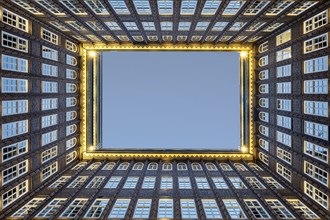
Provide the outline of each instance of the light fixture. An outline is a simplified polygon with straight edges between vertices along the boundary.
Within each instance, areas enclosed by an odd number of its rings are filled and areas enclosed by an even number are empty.
[[[96,56],[96,52],[94,51],[90,51],[89,54],[90,57],[95,57]]]
[[[241,149],[242,152],[245,153],[248,151],[247,147],[246,146],[242,146]]]
[[[240,52],[240,57],[242,58],[246,58],[248,56],[248,52],[244,51]]]

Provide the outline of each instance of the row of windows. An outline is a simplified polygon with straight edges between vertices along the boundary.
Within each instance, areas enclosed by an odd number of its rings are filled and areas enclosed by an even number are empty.
[[[77,218],[83,209],[87,210],[84,216],[84,218],[100,218],[108,204],[110,199],[104,198],[100,198],[90,203],[90,207],[87,209],[88,199],[86,198],[75,198],[60,215],[60,217],[67,218]],[[156,203],[152,199],[144,198],[139,198],[136,202],[132,219],[149,219],[152,207],[152,203]],[[112,219],[125,218],[128,209],[132,202],[130,198],[117,198],[110,211],[108,218]],[[174,218],[174,200],[171,198],[160,198],[157,202],[157,218],[161,219],[165,218],[170,219]],[[62,209],[67,200],[66,198],[54,198],[39,212],[34,217],[48,218],[51,217],[61,209]],[[198,214],[195,199],[179,199],[181,216],[182,219],[198,219]],[[223,199],[222,201],[226,210],[229,214],[231,219],[246,219],[247,217],[240,204],[236,199]],[[222,214],[219,208],[218,203],[215,199],[206,199],[201,199],[202,207],[207,219],[222,219]],[[271,218],[262,204],[257,199],[244,199],[242,204],[248,208],[256,219]],[[276,199],[266,199],[265,202],[270,209],[274,212],[282,219],[293,219],[294,215],[284,206],[282,202]],[[306,219],[314,219],[319,217],[298,199],[287,199],[287,202]],[[44,198],[34,198],[12,215],[11,217],[24,217],[25,214],[32,213],[44,200]]]

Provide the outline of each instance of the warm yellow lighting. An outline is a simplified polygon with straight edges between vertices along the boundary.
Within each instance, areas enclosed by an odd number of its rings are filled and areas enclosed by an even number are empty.
[[[241,148],[241,152],[246,153],[248,150],[246,146],[242,146]]]
[[[244,51],[240,52],[240,57],[242,58],[246,58],[248,56],[248,52]]]
[[[96,52],[94,51],[90,51],[89,54],[90,57],[95,57],[96,56]]]
[[[96,149],[95,146],[90,146],[89,149],[90,151],[94,151]]]

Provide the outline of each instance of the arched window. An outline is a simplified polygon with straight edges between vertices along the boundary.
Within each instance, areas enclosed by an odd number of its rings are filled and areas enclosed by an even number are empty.
[[[269,99],[267,98],[260,98],[259,101],[259,106],[265,108],[269,108]]]
[[[220,166],[223,171],[232,171],[232,169],[229,164],[223,163],[221,163]]]
[[[269,165],[269,160],[267,155],[261,152],[259,152],[259,158],[261,161],[267,165]]]
[[[256,164],[254,163],[248,163],[249,166],[253,169],[257,171],[263,171],[263,169]]]
[[[147,169],[150,170],[157,170],[158,168],[158,164],[154,162],[153,162],[149,164]]]
[[[69,97],[67,98],[66,99],[66,107],[72,107],[77,105],[77,99],[74,97]]]
[[[77,143],[77,138],[72,138],[66,141],[66,150],[68,150],[75,146]]]
[[[85,170],[95,170],[102,164],[100,162],[96,162],[92,164]]]
[[[247,168],[243,165],[239,163],[234,163],[234,165],[238,171],[247,171]]]
[[[127,170],[129,166],[129,163],[128,162],[124,162],[122,163],[118,166],[117,170]]]
[[[259,45],[258,49],[259,53],[262,53],[268,51],[268,41],[265,42]]]
[[[75,111],[68,111],[70,112],[66,112],[66,121],[70,121],[76,119],[77,115],[77,112]]]
[[[268,65],[268,55],[266,56],[264,56],[259,59],[258,63],[260,67]]]
[[[106,164],[102,169],[103,170],[112,170],[115,165],[115,163],[114,162],[110,162]]]
[[[135,163],[133,167],[133,170],[142,170],[144,165],[142,162],[137,162],[139,163]]]
[[[77,52],[78,48],[76,44],[70,41],[66,40],[66,49],[72,52]]]
[[[212,163],[206,163],[206,166],[207,170],[212,171],[216,171],[217,170],[216,166]]]
[[[78,170],[84,167],[85,165],[86,167],[87,162],[80,162],[80,163],[76,165],[72,168],[70,169],[73,170]]]
[[[259,118],[260,120],[265,122],[269,122],[269,113],[265,112],[259,112]]]
[[[75,66],[79,63],[78,62],[76,58],[72,56],[67,54],[66,57],[66,64],[70,65]]]
[[[69,79],[76,79],[77,77],[77,72],[74,70],[70,69],[66,69],[66,78]]]
[[[269,135],[269,128],[265,126],[261,125],[259,127],[259,132],[264,135],[268,137]]]
[[[76,132],[77,130],[77,125],[73,124],[74,125],[70,125],[66,127],[66,136],[68,136]]]
[[[73,93],[77,92],[77,85],[72,83],[66,83],[66,93]]]
[[[163,166],[162,170],[163,169],[164,170],[168,170],[166,171],[172,170],[172,164],[170,163],[164,163]]]
[[[269,142],[263,139],[259,139],[259,146],[264,149],[268,151],[269,149]]]
[[[269,73],[268,75],[269,71],[267,70],[262,70],[264,71],[260,71],[259,74],[259,78],[260,80],[264,80],[269,78]]]
[[[259,86],[259,92],[264,94],[269,92],[269,85],[267,84],[262,84],[260,85]]]
[[[180,170],[187,170],[187,165],[184,163],[181,162],[177,164],[177,169]]]
[[[191,164],[192,170],[197,171],[203,170],[202,169],[202,168],[200,164],[198,163],[193,163]]]
[[[77,153],[78,152],[74,151],[72,152],[67,155],[66,156],[66,164],[68,164],[75,160],[77,157]]]

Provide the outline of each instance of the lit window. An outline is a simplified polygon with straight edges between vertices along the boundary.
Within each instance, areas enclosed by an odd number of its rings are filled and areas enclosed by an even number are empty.
[[[6,55],[2,54],[2,59],[1,66],[2,70],[6,70],[18,72],[22,72],[27,73],[28,71],[28,61],[29,60],[16,57]]]
[[[73,66],[75,66],[79,63],[78,62],[76,58],[72,56],[67,54],[66,57],[66,64]]]
[[[100,162],[94,162],[96,163],[92,163],[86,170],[95,170],[99,168],[101,164]]]
[[[265,108],[269,108],[269,99],[267,98],[260,98],[259,101],[259,106]]]
[[[109,2],[111,6],[115,11],[117,14],[122,15],[129,15],[130,13],[124,0],[109,0]]]
[[[158,0],[157,2],[159,14],[162,15],[172,15],[173,13],[173,0]]]
[[[137,11],[138,14],[141,15],[151,15],[151,10],[149,2],[149,0],[133,0],[133,2]]]
[[[130,199],[117,199],[109,215],[109,218],[117,218],[115,219],[122,218],[120,219],[124,218],[128,208],[130,201]]]
[[[60,209],[65,203],[67,199],[65,198],[55,198],[44,207],[35,217],[45,218],[49,218],[54,216]]]
[[[305,173],[309,176],[326,186],[328,186],[328,172],[306,161],[304,161],[304,173]]]
[[[135,22],[123,22],[123,23],[127,29],[128,30],[138,30],[138,28]]]
[[[28,20],[8,10],[4,8],[2,8],[2,22],[8,25],[16,28],[25,32],[28,32]]]
[[[108,188],[112,189],[113,188],[117,188],[119,184],[122,179],[122,177],[118,176],[112,176],[105,186],[104,188]]]
[[[328,203],[329,205],[328,199],[328,195],[317,188],[315,187],[311,184],[305,181],[304,182],[304,193],[307,195],[319,204],[326,209],[328,209]]]
[[[249,167],[254,170],[257,171],[263,171],[263,169],[256,164],[254,163],[248,163]]]
[[[292,1],[277,1],[279,2],[275,2],[275,4],[267,11],[266,15],[269,16],[275,16],[279,14],[287,8],[294,2]]]
[[[63,25],[62,23],[55,21],[49,21],[50,24],[62,31],[69,31],[69,30],[66,25]],[[80,38],[83,39],[84,41],[84,38]]]
[[[204,177],[195,177],[196,182],[198,190],[199,189],[210,189],[209,183],[208,182],[206,178]]]
[[[238,13],[238,12],[245,3],[245,1],[238,0],[240,1],[230,1],[225,9],[222,14],[223,15],[234,15]]]
[[[114,168],[115,164],[115,162],[110,162],[106,164],[102,169],[103,170],[112,170]]]
[[[291,76],[291,64],[287,64],[289,65],[280,66],[276,67],[276,74],[277,78],[285,77],[290,76]]]
[[[48,149],[43,151],[41,155],[41,159],[42,163],[44,163],[57,156],[57,146],[53,146],[55,147],[52,147]]]
[[[229,177],[230,182],[231,182],[234,187],[234,188],[239,189],[247,189],[247,188],[243,182],[239,177]]]
[[[81,162],[79,163],[72,168],[71,170],[79,170],[85,167],[87,163],[88,162]]]
[[[266,219],[271,217],[269,215],[261,205],[258,200],[255,199],[251,200],[244,199],[244,201],[247,206],[252,213],[255,218],[258,219]]]
[[[276,52],[276,62],[282,61],[288,59],[290,59],[292,55],[291,54],[291,47],[287,47],[289,48],[286,48]]]
[[[259,53],[263,53],[267,51],[268,51],[268,41],[265,42],[259,45],[258,50]]]
[[[222,177],[212,177],[212,179],[217,189],[228,189],[228,186]]]
[[[239,163],[234,163],[235,168],[239,171],[248,171],[246,167],[243,165]]]
[[[304,121],[304,134],[305,134],[318,138],[325,140],[328,140],[329,134],[328,130],[329,126],[324,124],[316,123],[308,121]]]
[[[276,163],[276,172],[280,175],[285,179],[289,181],[290,183],[291,181],[291,171],[282,165],[278,163]]]
[[[41,108],[43,111],[48,110],[57,109],[58,103],[58,99],[56,98],[49,98],[45,99],[42,99],[42,104]]]
[[[142,22],[143,27],[145,31],[155,31],[156,30],[155,27],[155,23],[153,22]]]
[[[158,36],[154,35],[148,35],[147,37],[149,41],[157,41],[158,40]]]
[[[65,210],[61,215],[60,217],[67,218],[73,218],[77,217],[77,215],[85,205],[87,203],[88,199],[74,199],[73,201]]]
[[[104,180],[106,178],[103,176],[95,176],[88,184],[86,187],[87,188],[99,188]]]
[[[259,118],[260,120],[265,122],[269,122],[269,113],[267,112],[259,112]]]
[[[211,23],[209,22],[197,22],[197,24],[195,30],[196,31],[205,31],[209,25]]]
[[[203,11],[202,9],[201,15],[214,15],[218,9],[221,3],[221,0],[206,0],[204,4]]]
[[[107,21],[109,22],[103,22],[106,24],[110,30],[121,30],[120,26],[115,22]]]
[[[75,151],[72,152],[66,155],[66,165],[70,163],[76,159],[77,157],[77,152]]]
[[[158,210],[158,214],[157,218],[173,218],[173,200],[171,199],[159,199]]]
[[[41,175],[41,181],[43,181],[50,177],[51,176],[58,171],[58,162],[55,162],[51,164],[43,169],[42,168]]]
[[[269,164],[269,159],[268,155],[265,154],[261,152],[260,151],[258,155],[259,157],[259,158],[262,162],[268,166]]]
[[[132,169],[133,170],[142,170],[144,166],[145,165],[141,162],[137,162],[139,163],[135,163]]]
[[[277,147],[276,153],[277,151],[277,157],[284,161],[285,162],[291,165],[292,159],[292,154],[285,150],[281,148]]]
[[[291,118],[286,116],[278,115],[276,116],[277,126],[283,127],[289,129],[291,129],[292,125],[291,127],[292,122],[291,124]]]
[[[304,83],[304,93],[307,94],[328,94],[328,79],[318,79],[316,80],[305,80]]]
[[[304,72],[305,74],[321,72],[326,71],[328,71],[328,56],[322,56],[324,57],[319,57],[312,59],[311,59],[304,61]]]
[[[221,163],[220,166],[223,171],[232,171],[232,168],[230,167],[231,166],[225,163]]]
[[[202,169],[201,165],[198,163],[193,163],[191,164],[192,170],[197,171],[201,171]]]
[[[158,168],[158,164],[153,162],[149,164],[147,169],[150,170],[157,170]]]
[[[87,31],[86,27],[82,24],[77,21],[66,21],[65,23],[69,25],[73,28],[78,31]]]
[[[310,156],[323,162],[328,163],[328,149],[319,145],[312,143],[308,141],[304,141],[304,153]]]
[[[256,15],[262,11],[265,7],[266,6],[268,5],[270,1],[254,1],[246,10],[244,13],[244,15]]]
[[[96,31],[105,31],[104,27],[99,22],[95,21],[86,21],[85,23],[91,28]],[[92,35],[87,35],[90,36]],[[97,39],[96,37],[95,39]]]
[[[42,75],[50,76],[55,77],[59,76],[58,75],[58,67],[56,66],[43,63],[42,64]]]
[[[228,22],[216,22],[212,29],[212,31],[223,31],[224,29],[228,24]]]
[[[304,204],[299,200],[297,199],[287,199],[288,203],[294,208],[297,213],[307,219],[319,219],[319,216],[318,216]]]
[[[198,218],[197,213],[196,207],[195,205],[195,201],[192,199],[180,199],[181,213],[182,218],[185,219],[196,219]]]
[[[276,23],[272,24],[268,26],[262,31],[267,32],[271,32],[283,25],[285,23]]]
[[[270,188],[275,189],[283,189],[285,188],[274,179],[275,178],[269,177],[262,177],[268,185]]]
[[[268,55],[266,56],[264,56],[259,59],[258,63],[260,67],[268,65]]]
[[[88,178],[88,176],[79,176],[71,182],[67,187],[68,188],[78,188],[82,186]]]
[[[28,160],[24,160],[26,161],[20,162],[12,166],[7,168],[2,171],[2,186],[14,180],[28,172]]]
[[[172,164],[170,163],[165,163],[164,162],[163,167],[162,169],[166,171],[171,171],[172,169]]]
[[[161,30],[164,31],[172,31],[173,27],[173,23],[171,22],[163,22],[159,23],[161,24]]]
[[[246,179],[250,185],[252,189],[265,189],[265,186],[255,177],[246,177]]]
[[[74,0],[59,0],[62,4],[72,12],[77,15],[87,15],[87,13],[84,8],[80,6],[79,2],[78,2]]]
[[[237,200],[233,199],[224,199],[223,201],[227,211],[232,219],[245,219],[246,217],[246,216]]]
[[[205,164],[207,169],[207,170],[212,171],[216,171],[217,170],[216,166],[212,163],[207,163]]]
[[[328,48],[328,33],[324,33],[326,34],[323,34],[305,41],[304,42],[304,52],[305,54],[316,51],[326,48]]]
[[[117,170],[127,170],[129,166],[129,163],[128,162],[124,162],[122,163],[118,166]]]
[[[25,39],[8,33],[6,32],[2,32],[2,46],[5,47],[16,50],[27,53],[28,51],[28,40]]]
[[[190,178],[188,177],[178,177],[179,187],[179,189],[190,189],[192,188]]]
[[[161,177],[161,183],[160,188],[163,189],[172,189],[173,187],[173,178],[171,177],[163,177],[165,176]]]
[[[180,171],[181,170],[187,170],[187,165],[184,163],[178,163],[177,165],[177,169]]]
[[[131,189],[135,188],[139,179],[139,177],[128,177],[123,187],[125,189]]]
[[[2,139],[4,139],[20,135],[27,133],[29,129],[28,122],[30,121],[26,120],[20,120],[22,121],[18,121],[6,123],[2,124]]]
[[[57,130],[56,130],[42,134],[41,138],[42,140],[42,146],[44,146],[57,140],[57,132],[58,134]]]
[[[154,189],[156,178],[156,177],[147,176],[145,177],[144,178],[142,185],[142,189]]]
[[[28,186],[29,186],[28,181],[29,180],[25,180],[25,181],[8,190],[3,192],[2,195],[2,208],[8,207],[7,206],[15,201],[21,197],[29,191]]]
[[[134,213],[133,218],[145,219],[149,219],[150,212],[151,208],[151,199],[138,199],[135,209]]]
[[[202,199],[202,202],[205,214],[207,219],[221,219],[222,217],[220,211],[216,202],[214,199]]]
[[[35,15],[42,15],[44,14],[39,11],[33,6],[25,0],[12,0],[10,1],[14,3],[18,6],[24,9],[25,10],[26,10]]]
[[[295,16],[299,15],[313,6],[319,2],[315,1],[306,1],[301,3],[290,11],[287,15],[290,16]]]
[[[291,100],[283,99],[277,99],[277,110],[290,111],[291,111]]]
[[[246,22],[236,22],[230,27],[229,31],[239,31],[244,25],[245,27]]]
[[[8,161],[19,156],[24,154],[28,152],[28,140],[24,140],[16,143],[5,146],[2,147],[2,162]]]
[[[279,35],[276,36],[276,46],[278,46],[287,42],[291,40],[291,29],[288,30],[284,32]]]
[[[259,125],[259,130],[260,134],[261,134],[267,137],[269,136],[269,128],[265,126],[261,125]]]
[[[181,7],[180,14],[183,15],[193,15],[195,13],[197,2],[197,0],[183,0],[181,3]]]
[[[44,128],[52,126],[57,124],[58,117],[57,116],[59,115],[55,114],[52,114],[54,115],[49,115],[41,117],[41,128]]]
[[[65,45],[67,50],[71,51],[72,52],[77,52],[78,48],[76,44],[70,41],[66,40]],[[86,0],[85,2],[87,2]]]
[[[255,23],[251,25],[250,25],[246,31],[255,31],[259,29],[267,23],[265,22],[257,22]]]
[[[56,45],[58,44],[58,35],[46,29],[42,28],[41,31],[41,38],[46,41],[47,41]]]
[[[292,143],[292,140],[291,135],[278,131],[276,131],[276,141],[285,145],[289,147],[291,147]]]
[[[305,21],[304,20],[303,26],[304,34],[305,34],[312,31],[317,29],[328,24],[328,10],[326,10],[312,17]]]
[[[87,218],[100,218],[109,200],[110,199],[95,199],[94,203],[91,206],[87,212],[84,217]]]
[[[104,6],[100,0],[84,0],[85,3],[92,9],[95,14],[100,15],[107,15],[109,14],[107,10]]]
[[[2,101],[2,116],[6,116],[19,114],[23,114],[28,112],[28,100],[10,100],[6,101]]]
[[[31,213],[44,201],[44,198],[34,198],[27,203],[17,211],[13,214],[12,213],[11,217],[15,217],[22,218]]]

